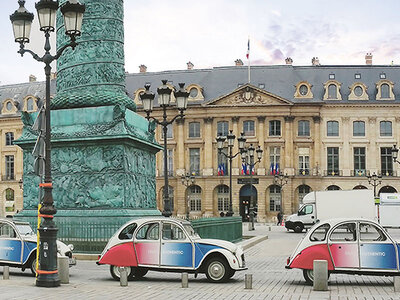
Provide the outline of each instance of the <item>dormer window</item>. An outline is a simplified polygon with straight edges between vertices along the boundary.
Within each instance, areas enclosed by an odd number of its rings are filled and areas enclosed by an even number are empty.
[[[189,91],[189,94],[188,101],[199,101],[204,100],[203,91],[202,92],[202,87],[196,84],[191,84],[187,86],[187,91]]]
[[[350,89],[350,93],[348,99],[351,100],[369,100],[369,97],[367,93],[367,86],[364,84],[360,82],[355,82],[357,83],[353,83],[349,88]]]
[[[313,94],[311,90],[312,85],[305,81],[301,81],[295,85],[296,90],[295,91],[294,97],[297,98],[313,98]]]
[[[23,104],[24,105],[23,110],[29,112],[36,111],[37,109],[37,99],[32,96],[29,96],[25,98]]]
[[[376,84],[377,90],[376,100],[395,100],[394,93],[393,94],[394,83],[388,80],[381,80]]]
[[[330,80],[325,83],[324,82],[325,93],[323,99],[326,100],[342,100],[342,98],[340,92],[341,83],[340,83],[335,80]]]
[[[17,112],[18,110],[16,106],[14,105],[14,101],[11,99],[7,99],[9,100],[5,100],[3,103],[1,111],[1,114],[12,114]]]

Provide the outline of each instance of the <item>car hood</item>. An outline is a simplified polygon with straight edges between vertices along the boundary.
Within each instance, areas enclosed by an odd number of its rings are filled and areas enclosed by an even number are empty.
[[[217,239],[197,239],[196,242],[199,243],[203,244],[214,245],[219,247],[224,248],[232,252],[235,252],[238,246],[228,241],[221,240]]]

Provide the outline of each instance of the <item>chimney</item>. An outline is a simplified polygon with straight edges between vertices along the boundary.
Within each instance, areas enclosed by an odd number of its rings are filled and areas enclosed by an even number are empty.
[[[240,59],[236,59],[235,61],[235,65],[238,66],[243,66],[243,61]]]
[[[285,60],[286,65],[292,65],[293,61],[293,59],[289,57],[288,56]]]
[[[37,78],[35,77],[37,76],[31,75],[29,77],[29,82],[36,82]]]
[[[367,53],[365,56],[365,59],[366,65],[372,65],[372,59],[373,55],[371,53]]]
[[[192,70],[194,66],[192,62],[189,61],[187,64],[187,70]]]
[[[139,66],[139,69],[140,73],[146,73],[147,71],[147,66],[146,66],[142,64],[142,65]]]
[[[312,65],[315,66],[320,66],[320,63],[318,57],[313,57],[312,60]]]

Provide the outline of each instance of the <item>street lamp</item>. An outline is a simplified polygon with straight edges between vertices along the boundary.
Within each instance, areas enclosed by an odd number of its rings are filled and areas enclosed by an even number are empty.
[[[399,150],[396,146],[396,144],[394,144],[392,150],[391,150],[393,161],[394,162],[396,162],[400,164],[400,161],[397,160]]]
[[[382,183],[382,177],[381,175],[377,175],[375,172],[371,175],[369,174],[366,176],[368,180],[368,183],[373,186],[374,190],[374,197],[376,197],[376,187]]]
[[[77,46],[76,37],[81,35],[81,27],[85,5],[80,4],[75,0],[68,1],[60,8],[64,18],[65,32],[70,38],[70,42],[59,49],[54,56],[50,54],[50,32],[54,32],[55,26],[56,13],[59,7],[58,1],[48,0],[40,0],[35,6],[39,17],[40,29],[45,35],[45,44],[44,46],[45,54],[41,57],[29,49],[25,49],[25,44],[29,43],[31,27],[34,15],[26,10],[24,0],[18,0],[20,7],[9,17],[12,23],[15,41],[20,44],[20,48],[18,52],[22,57],[25,53],[30,53],[34,59],[45,64],[46,86],[45,113],[45,180],[40,185],[44,190],[44,197],[43,204],[40,210],[40,216],[44,218],[44,222],[41,223],[39,230],[40,235],[39,256],[39,268],[37,272],[36,286],[55,287],[60,285],[57,267],[57,247],[56,243],[57,229],[53,220],[53,217],[56,212],[53,199],[52,192],[51,161],[51,138],[50,115],[50,85],[51,63],[59,58],[65,49],[69,47],[73,49]]]
[[[283,201],[282,196],[282,190],[283,186],[287,184],[289,176],[286,174],[276,174],[274,177],[274,183],[280,187],[281,193],[281,200],[280,211],[282,212]]]
[[[164,197],[163,195],[164,205],[162,215],[168,217],[172,215],[169,194],[167,154],[167,133],[168,125],[172,124],[177,118],[183,119],[185,111],[187,107],[187,101],[189,94],[184,88],[185,83],[179,83],[179,90],[175,91],[174,95],[176,99],[176,106],[180,113],[176,115],[169,121],[167,119],[167,110],[170,104],[172,89],[167,86],[167,80],[162,80],[163,85],[157,89],[158,97],[158,104],[163,108],[163,115],[161,121],[151,116],[150,115],[153,109],[153,101],[155,97],[154,93],[150,92],[150,84],[145,84],[145,91],[140,96],[143,103],[143,108],[146,113],[147,120],[151,119],[157,124],[161,125],[163,130],[164,146],[163,150],[164,158]]]
[[[253,145],[254,144],[250,144],[250,146],[246,148],[244,148],[241,154],[242,158],[242,162],[249,167],[250,173],[250,209],[249,207],[250,215],[251,226],[250,230],[255,230],[254,223],[254,216],[253,183],[253,173],[255,165],[261,161],[263,151],[259,145],[256,150]],[[257,156],[257,161],[255,161],[255,151]]]
[[[190,175],[188,172],[186,175],[182,175],[181,177],[181,181],[183,185],[187,188],[191,186],[195,183],[195,179],[194,175]],[[190,203],[189,202],[189,194],[187,197],[186,219],[189,220]],[[188,192],[187,190],[186,192]]]
[[[233,216],[232,197],[232,161],[237,155],[243,151],[246,140],[246,137],[245,139],[242,132],[240,136],[240,137],[237,138],[239,145],[239,150],[240,151],[235,154],[233,154],[233,150],[234,142],[236,136],[234,135],[232,130],[230,130],[226,138],[222,136],[219,136],[216,138],[218,151],[219,154],[222,154],[229,159],[229,210],[226,214],[226,216]],[[225,141],[226,139],[227,141],[229,150],[229,154],[227,154],[222,151],[224,147]]]

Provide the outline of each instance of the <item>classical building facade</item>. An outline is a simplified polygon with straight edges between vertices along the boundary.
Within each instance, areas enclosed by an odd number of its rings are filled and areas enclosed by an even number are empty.
[[[263,151],[262,159],[255,167],[253,178],[254,188],[250,188],[248,175],[244,173],[240,154],[233,159],[232,172],[232,203],[235,214],[247,214],[251,194],[257,209],[258,221],[271,221],[281,209],[285,215],[297,210],[304,194],[316,190],[373,188],[365,176],[374,173],[382,176],[381,183],[377,182],[376,193],[400,191],[398,164],[391,159],[391,149],[400,139],[400,66],[372,65],[372,57],[367,53],[366,65],[346,66],[324,66],[314,57],[312,66],[292,66],[292,59],[287,59],[285,65],[251,67],[250,82],[248,82],[248,69],[238,60],[235,66],[206,69],[194,69],[192,64],[188,64],[188,70],[157,72],[147,72],[146,67],[142,65],[139,73],[126,74],[127,93],[137,105],[138,112],[144,116],[139,95],[143,92],[145,84],[150,84],[153,92],[161,85],[161,80],[166,79],[171,88],[175,89],[179,82],[185,82],[190,95],[184,120],[172,123],[167,132],[169,189],[173,202],[173,214],[184,216],[188,211],[192,217],[215,216],[226,213],[229,207],[229,165],[225,157],[218,153],[216,136],[226,136],[230,130],[237,138],[242,132],[247,140],[247,145],[260,146]],[[1,93],[1,179],[0,186],[2,214],[12,213],[9,188],[14,191],[14,211],[22,207],[22,191],[17,184],[22,174],[22,153],[17,146],[8,145],[11,131],[15,140],[21,133],[20,111],[32,108],[26,101],[32,99],[35,110],[41,99],[34,92],[42,88],[42,84],[33,82],[25,84],[0,87]],[[163,151],[157,153],[157,205],[162,210],[163,176]],[[185,174],[194,174],[196,183],[188,187],[182,184],[180,177]],[[161,128],[157,127],[155,133],[159,144],[164,143]],[[162,113],[156,102],[151,116],[160,118]],[[275,174],[287,175],[289,180],[283,182],[275,181]],[[171,117],[178,113],[174,106],[174,97],[168,113]],[[10,157],[14,155],[14,169],[10,169]],[[238,153],[238,143],[236,138],[233,150]]]

